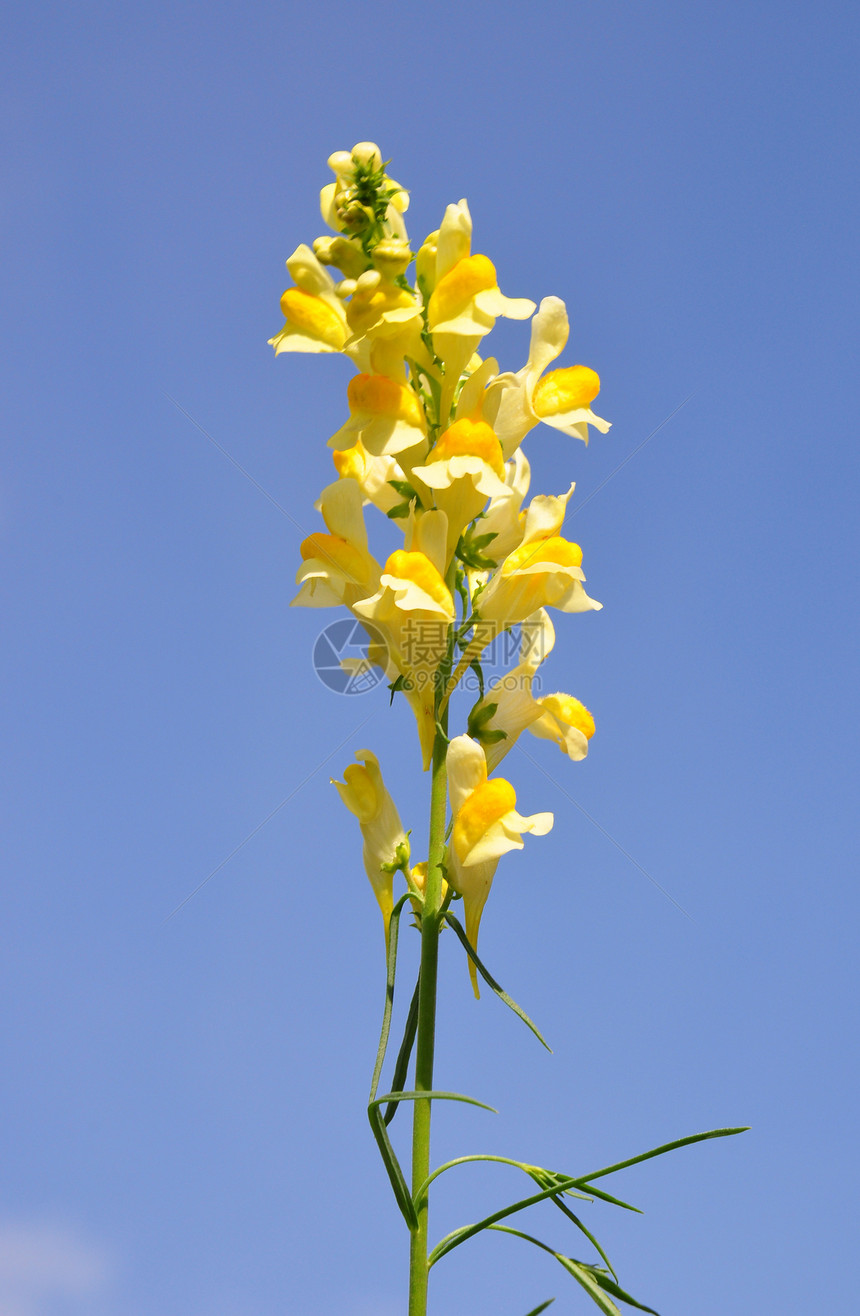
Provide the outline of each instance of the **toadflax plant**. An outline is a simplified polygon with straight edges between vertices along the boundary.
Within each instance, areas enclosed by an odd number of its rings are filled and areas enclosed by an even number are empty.
[[[385,1007],[367,1114],[409,1236],[409,1316],[427,1316],[429,1270],[456,1248],[484,1230],[503,1231],[548,1252],[604,1313],[619,1313],[618,1302],[651,1312],[623,1289],[605,1251],[577,1212],[594,1199],[635,1210],[596,1184],[616,1171],[686,1144],[743,1131],[724,1128],[680,1139],[588,1174],[560,1172],[501,1155],[466,1155],[431,1169],[430,1140],[433,1101],[479,1101],[434,1087],[438,941],[444,926],[462,943],[476,997],[479,978],[543,1040],[539,1030],[489,973],[477,954],[481,918],[501,858],[552,829],[552,813],[519,813],[515,788],[497,769],[523,732],[551,741],[571,760],[585,759],[596,724],[580,700],[564,692],[541,695],[536,674],[554,646],[551,610],[572,615],[602,608],[586,591],[582,548],[562,534],[570,493],[528,497],[530,470],[521,442],[540,421],[586,443],[590,426],[605,434],[610,425],[590,410],[601,384],[593,369],[577,364],[548,369],[566,348],[569,329],[564,301],[549,296],[539,304],[502,294],[491,259],[472,252],[472,224],[465,200],[447,207],[441,224],[413,254],[404,223],[409,194],[388,175],[377,145],[365,142],[329,157],[335,180],[321,190],[322,217],[335,234],[298,247],[286,262],[293,282],[280,299],[286,323],[270,342],[276,352],[344,353],[357,369],[347,387],[348,419],[329,440],[337,478],[322,491],[318,505],[325,527],[302,542],[296,606],[347,608],[368,634],[365,657],[352,662],[381,669],[415,718],[421,761],[429,776],[429,845],[426,859],[414,863],[409,838],[374,753],[362,749],[334,785],[361,830],[364,866],[383,917],[387,974]],[[531,1181],[528,1194],[428,1245],[428,1213],[432,1185],[440,1175],[472,1161],[493,1161],[520,1171]],[[420,935],[420,971],[388,1090],[378,1094],[389,1042],[401,915],[408,906]],[[598,1259],[587,1262],[565,1254],[510,1223],[533,1204],[551,1201]],[[478,353],[499,316],[532,321],[528,360],[517,373],[500,372],[496,359]],[[371,504],[403,532],[403,543],[381,563],[369,550],[364,508]],[[490,644],[516,627],[520,661],[487,687],[480,662]],[[391,1144],[387,1128],[401,1109],[412,1112],[412,1160],[408,1178]],[[478,697],[458,735],[449,725],[449,700],[467,672]],[[414,1052],[414,1080],[406,1085]]]

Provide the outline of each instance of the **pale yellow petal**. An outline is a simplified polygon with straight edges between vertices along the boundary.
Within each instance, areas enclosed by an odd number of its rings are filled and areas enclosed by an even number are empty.
[[[447,753],[448,786],[452,809],[456,814],[469,796],[487,777],[487,768],[484,753],[480,745],[468,735],[461,735],[451,740]]]
[[[472,227],[472,223],[467,201],[463,198],[457,205],[452,204],[447,207],[436,241],[436,283],[440,280],[457,262],[470,254]]]

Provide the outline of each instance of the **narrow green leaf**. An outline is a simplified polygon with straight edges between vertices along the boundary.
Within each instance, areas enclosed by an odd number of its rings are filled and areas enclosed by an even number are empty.
[[[417,1227],[417,1215],[403,1173],[389,1138],[379,1110],[379,1102],[371,1102],[368,1108],[368,1116],[372,1131],[384,1163],[398,1205],[410,1230],[414,1231]]]
[[[487,1162],[498,1163],[520,1169],[536,1182],[535,1170],[539,1170],[551,1178],[552,1183],[556,1183],[565,1177],[513,1158],[490,1154],[470,1154],[451,1160],[434,1169],[416,1194],[416,1201],[420,1199],[435,1179],[448,1170],[463,1164],[478,1162]],[[590,1196],[577,1192],[570,1188],[565,1190],[565,1194],[590,1202],[594,1199]],[[539,1186],[550,1186],[547,1184]]]
[[[556,1253],[556,1257],[562,1266],[576,1279],[606,1316],[621,1316],[619,1309],[604,1293],[597,1283],[593,1273],[589,1268],[575,1261],[560,1254]]]
[[[385,1057],[389,1036],[393,1003],[400,915],[408,897],[408,893],[398,900],[392,911],[389,926],[389,934],[386,967],[386,995],[380,1039],[372,1080],[369,1100],[374,1100]]]
[[[637,1156],[604,1168],[587,1175],[579,1176],[580,1185],[588,1187],[588,1181],[608,1175],[622,1169],[658,1156],[675,1149],[710,1139],[734,1135],[748,1130],[749,1126],[717,1129],[695,1135],[691,1135],[660,1146]]]
[[[403,1038],[396,1062],[391,1087],[393,1092],[401,1092],[404,1088],[404,1084],[417,1031],[420,979],[419,975],[410,1005]],[[398,1103],[391,1102],[386,1109],[383,1119],[386,1126],[390,1124],[398,1108]]]
[[[558,1254],[548,1245],[533,1236],[512,1227],[497,1224],[488,1226],[488,1230],[505,1233],[522,1239],[531,1243],[555,1258]]]
[[[598,1199],[638,1214],[644,1214],[641,1210],[621,1199],[591,1185],[587,1185],[588,1191],[593,1197]],[[581,1180],[579,1186],[583,1186]]]
[[[393,909],[389,925],[385,1004],[379,1045],[372,1079],[368,1111],[368,1118],[399,1207],[411,1231],[417,1226],[417,1219],[411,1197],[401,1168],[380,1115],[375,1097],[387,1050],[393,1005],[400,915],[408,898],[408,893],[399,899]]]
[[[478,971],[493,991],[528,1027],[546,1049],[552,1053],[552,1049],[545,1040],[537,1027],[525,1012],[503,989],[491,975],[479,958],[475,950],[472,946],[460,922],[450,912],[446,914],[445,919],[455,932]]]
[[[660,1316],[655,1310],[640,1303],[622,1289],[618,1284],[595,1268],[593,1272],[595,1280],[604,1290],[628,1305],[648,1313],[652,1316]]]
[[[617,1275],[605,1251],[597,1239],[586,1226],[566,1205],[559,1197],[555,1197],[551,1200],[562,1212],[582,1233],[591,1243],[605,1263],[613,1277],[617,1281]]]
[[[527,1316],[539,1316],[555,1301],[554,1297],[541,1304],[528,1313]]]
[[[395,1103],[403,1100],[442,1099],[458,1101],[476,1106],[497,1114],[494,1108],[462,1094],[433,1090],[428,1092],[390,1092],[370,1100],[368,1107],[368,1117],[398,1204],[410,1230],[417,1228],[416,1210],[401,1168],[389,1138],[380,1110],[381,1105]]]
[[[495,1224],[486,1227],[491,1230],[510,1234],[529,1242],[548,1253],[561,1263],[565,1269],[575,1277],[603,1310],[615,1316],[622,1316],[616,1307],[598,1291],[604,1290],[627,1304],[647,1312],[652,1316],[659,1316],[654,1310],[640,1304],[598,1269],[563,1255],[533,1236],[508,1226]]]
[[[562,1180],[553,1186],[516,1202],[495,1212],[476,1223],[461,1227],[444,1238],[434,1247],[428,1259],[428,1265],[431,1266],[449,1252],[478,1233],[490,1227],[500,1220],[565,1191],[569,1187],[576,1186],[577,1180]]]
[[[377,1108],[383,1103],[407,1100],[421,1100],[425,1099],[438,1100],[452,1100],[475,1106],[493,1113],[499,1113],[495,1108],[465,1095],[446,1091],[429,1090],[425,1091],[390,1092],[376,1098],[369,1103],[368,1110]]]

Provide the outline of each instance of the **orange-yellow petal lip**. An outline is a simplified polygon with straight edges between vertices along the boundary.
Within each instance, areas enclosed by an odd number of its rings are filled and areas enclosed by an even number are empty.
[[[454,318],[467,309],[471,301],[477,293],[497,287],[497,275],[493,263],[484,255],[477,254],[461,258],[440,280],[431,296],[428,306],[428,320],[431,328],[435,325]]]
[[[385,564],[384,573],[399,579],[408,580],[415,584],[427,594],[447,612],[453,615],[454,607],[452,596],[442,576],[434,565],[422,552],[402,550],[392,553]]]
[[[354,478],[360,483],[366,476],[368,465],[368,455],[359,439],[353,447],[343,450],[334,450],[332,454],[334,466],[340,478]]]
[[[436,442],[427,459],[428,464],[445,460],[458,455],[476,456],[488,464],[499,477],[504,481],[505,471],[503,452],[498,438],[490,426],[482,420],[475,421],[465,418],[456,422],[444,432]]]
[[[589,407],[600,391],[600,379],[595,371],[583,365],[575,365],[550,371],[537,381],[532,398],[532,406],[538,416],[545,417]]]
[[[322,532],[317,532],[304,539],[300,546],[300,553],[303,560],[316,559],[335,566],[348,577],[358,582],[364,582],[369,578],[368,564],[361,552],[346,540],[339,536]]]
[[[288,323],[301,332],[324,343],[336,350],[341,350],[346,340],[346,334],[341,321],[335,311],[321,298],[308,293],[297,287],[287,288],[281,298],[281,309]]]
[[[482,783],[470,794],[458,812],[453,827],[452,840],[457,855],[462,863],[478,842],[487,832],[493,824],[516,807],[516,794],[512,785],[503,778],[493,778]]]
[[[417,427],[422,428],[423,415],[418,399],[409,387],[383,375],[373,375],[364,373],[353,376],[347,387],[347,396],[351,411],[404,421]]]
[[[546,564],[548,571],[555,567],[580,567],[582,562],[582,550],[580,546],[559,536],[549,536],[541,540],[531,540],[521,545],[508,555],[503,565],[503,574],[510,575],[522,568]]]
[[[559,721],[580,731],[590,740],[595,733],[595,721],[589,710],[578,700],[572,696],[559,693],[546,696],[539,701],[543,708],[557,717]]]

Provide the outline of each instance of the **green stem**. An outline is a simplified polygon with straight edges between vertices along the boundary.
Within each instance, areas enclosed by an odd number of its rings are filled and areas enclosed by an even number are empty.
[[[441,925],[442,885],[442,866],[444,861],[447,800],[446,755],[447,749],[447,709],[441,719],[441,731],[436,734],[432,763],[429,849],[424,903],[421,921],[421,957],[415,1077],[415,1091],[431,1091],[433,1087],[438,950],[438,942]],[[411,1235],[409,1297],[408,1316],[426,1316],[428,1277],[428,1201],[424,1186],[430,1171],[430,1148],[431,1104],[429,1099],[414,1102],[412,1158],[412,1189],[417,1218],[417,1227]]]

